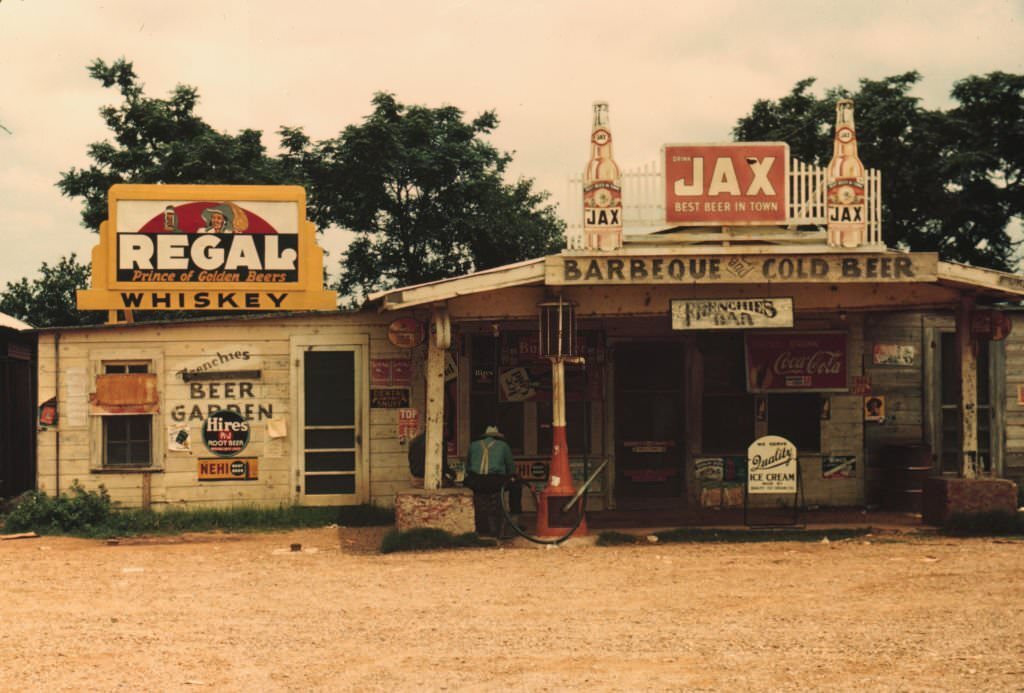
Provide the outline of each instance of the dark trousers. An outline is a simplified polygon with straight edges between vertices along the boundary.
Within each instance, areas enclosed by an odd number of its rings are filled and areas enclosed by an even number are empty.
[[[500,494],[503,486],[507,485],[509,496],[509,514],[521,514],[521,482],[511,480],[510,476],[495,474],[482,475],[468,472],[463,482],[464,486],[473,490],[475,521],[477,533],[500,536],[504,523],[504,515],[502,511]]]

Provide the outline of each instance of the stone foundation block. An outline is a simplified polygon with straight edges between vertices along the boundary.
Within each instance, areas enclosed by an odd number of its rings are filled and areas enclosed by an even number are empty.
[[[961,479],[932,477],[926,480],[924,490],[923,519],[925,523],[937,526],[945,526],[953,515],[957,515],[999,512],[1014,515],[1017,511],[1017,484],[1007,479]]]
[[[475,531],[475,521],[472,490],[462,488],[446,488],[434,490],[428,490],[420,488],[411,488],[396,493],[395,502],[395,521],[397,530],[406,531],[417,528],[434,528],[443,530],[456,535]]]

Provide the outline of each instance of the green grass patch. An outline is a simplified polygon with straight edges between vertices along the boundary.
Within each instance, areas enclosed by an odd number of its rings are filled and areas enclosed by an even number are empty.
[[[995,512],[984,512],[980,513],[953,514],[940,532],[946,535],[955,536],[993,536],[1024,535],[1024,517],[1021,513]]]
[[[457,535],[435,528],[417,528],[406,531],[391,530],[383,537],[380,552],[384,554],[405,551],[427,551],[441,549],[491,547],[496,546],[497,540],[481,538],[473,532]]]
[[[104,538],[145,534],[171,534],[185,532],[222,531],[267,531],[325,526],[332,524],[347,526],[377,526],[394,524],[394,510],[371,505],[332,507],[281,506],[274,508],[250,506],[223,508],[168,509],[160,512],[116,508],[102,484],[96,491],[86,491],[76,480],[68,492],[56,498],[34,490],[17,499],[12,508],[1,520],[5,532],[33,532],[44,535],[66,535],[96,538]]]
[[[642,537],[632,534],[614,531],[599,532],[595,544],[598,546],[616,546],[637,544],[642,542],[647,543]]]
[[[791,541],[810,542],[819,542],[826,538],[830,541],[836,541],[864,536],[872,531],[868,528],[816,530],[792,529],[724,529],[680,528],[651,533],[658,538],[658,544],[669,543],[742,543]],[[647,535],[634,535],[618,532],[601,532],[598,537],[596,544],[600,546],[613,546],[633,544],[648,544]]]

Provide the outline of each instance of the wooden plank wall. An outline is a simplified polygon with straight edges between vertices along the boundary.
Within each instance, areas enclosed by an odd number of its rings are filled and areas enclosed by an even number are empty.
[[[1006,372],[1004,393],[1005,399],[1005,450],[1003,476],[1015,480],[1019,485],[1024,484],[1024,406],[1021,402],[1021,395],[1024,388],[1024,313],[1011,313],[1013,325],[1010,335],[1005,339],[1005,366]]]
[[[154,458],[159,472],[149,474],[154,508],[189,505],[226,506],[245,504],[276,505],[293,502],[296,447],[302,443],[296,420],[297,403],[291,401],[290,337],[297,335],[337,336],[339,343],[354,335],[369,335],[371,358],[411,358],[413,365],[411,405],[423,411],[422,346],[411,351],[395,348],[387,339],[387,325],[393,316],[364,313],[257,320],[67,330],[59,335],[59,425],[38,433],[38,487],[46,492],[65,491],[76,478],[88,489],[104,484],[115,501],[132,508],[142,504],[145,473],[100,471],[102,431],[100,418],[89,414],[88,398],[104,360],[150,359],[158,376],[162,410],[154,421]],[[258,457],[259,480],[244,482],[197,482],[198,460],[208,456],[202,441],[201,425],[209,407],[236,405],[253,421],[249,444],[240,457]],[[370,439],[365,441],[370,476],[368,497],[357,500],[390,506],[396,490],[409,485],[405,447],[397,436],[398,409],[370,409]],[[217,359],[216,370],[261,370],[261,377],[251,382],[251,391],[236,387],[231,392],[222,381],[187,384],[178,373],[185,368],[193,369]],[[54,333],[40,334],[38,391],[42,402],[55,394],[58,380]],[[191,452],[168,451],[168,432],[185,422],[191,433]],[[266,436],[267,420],[285,420],[287,437],[272,440]],[[363,397],[368,395],[368,363],[359,364]],[[57,489],[56,451],[58,430],[60,437],[60,484]]]

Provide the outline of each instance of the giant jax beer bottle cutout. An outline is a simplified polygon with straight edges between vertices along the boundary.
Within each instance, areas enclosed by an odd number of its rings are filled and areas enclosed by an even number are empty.
[[[852,99],[840,99],[836,105],[836,119],[833,156],[827,168],[827,241],[829,246],[851,248],[860,246],[866,239],[866,227],[865,168],[858,157],[856,133],[854,123],[854,107]]]
[[[583,180],[584,244],[586,249],[614,250],[622,246],[622,209],[620,171],[612,155],[612,138],[609,126],[608,104],[604,102],[594,102],[591,140],[591,157],[585,169]]]

